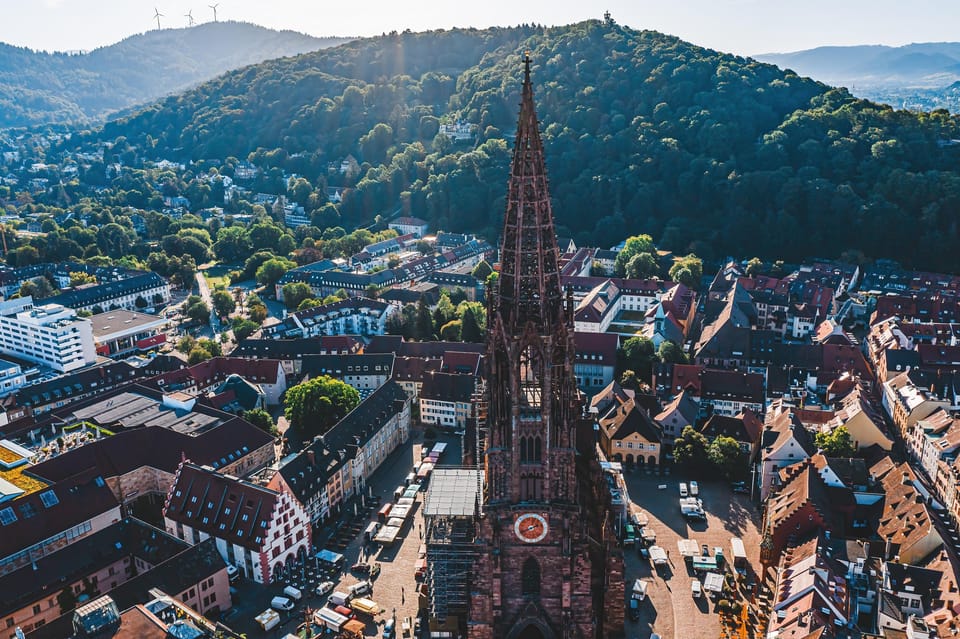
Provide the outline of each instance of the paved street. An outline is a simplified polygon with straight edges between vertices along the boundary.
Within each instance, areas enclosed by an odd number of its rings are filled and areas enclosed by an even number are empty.
[[[421,541],[419,530],[422,523],[421,508],[425,492],[420,492],[414,514],[403,536],[393,547],[380,549],[378,544],[370,544],[365,552],[361,533],[341,552],[345,557],[345,570],[334,579],[338,590],[344,590],[350,585],[362,580],[366,577],[349,573],[350,566],[359,561],[381,562],[381,573],[374,583],[374,592],[369,597],[379,604],[383,612],[373,621],[368,621],[365,635],[369,637],[379,636],[384,622],[395,614],[398,622],[407,616],[415,620],[418,607],[416,591],[415,568]],[[255,623],[253,617],[268,607],[271,597],[281,593],[282,585],[262,586],[246,582],[238,586],[234,609],[226,621],[228,626],[251,637],[280,637],[293,630],[303,619],[303,612],[307,606],[315,608],[324,605],[324,599],[315,596],[313,592],[304,592],[304,598],[292,613],[282,615],[282,624],[266,634]],[[411,441],[394,452],[376,472],[369,483],[374,495],[381,497],[381,503],[392,501],[394,489],[402,483],[420,457],[422,437],[420,431],[414,429]],[[460,441],[458,436],[442,436],[437,441],[447,442],[448,446],[441,463],[457,463],[460,458]],[[363,520],[361,531],[368,521],[376,520],[376,507],[371,515]],[[322,547],[321,539],[316,539],[317,548]]]
[[[639,556],[638,547],[626,547],[626,566],[627,596],[635,578],[649,580],[647,601],[642,602],[640,621],[626,620],[627,639],[647,639],[653,631],[664,637],[697,637],[710,638],[720,636],[720,621],[714,609],[715,603],[706,596],[696,599],[692,597],[691,586],[693,574],[680,556],[677,541],[684,538],[691,538],[710,547],[722,547],[726,559],[730,559],[730,538],[739,536],[743,541],[749,560],[755,571],[759,565],[759,515],[746,496],[732,493],[727,483],[699,481],[700,494],[707,517],[707,522],[687,522],[680,513],[678,484],[688,479],[678,474],[662,477],[635,470],[626,472],[626,481],[631,498],[641,511],[648,515],[650,527],[656,532],[657,544],[669,553],[670,565],[655,573],[647,560]],[[665,483],[666,489],[657,488]]]

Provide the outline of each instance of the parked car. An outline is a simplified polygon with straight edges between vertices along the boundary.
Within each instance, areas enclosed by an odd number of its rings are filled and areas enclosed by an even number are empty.
[[[692,480],[689,484],[689,489],[690,495],[695,496],[699,495],[699,489],[698,482]]]
[[[335,586],[334,582],[330,581],[325,581],[318,585],[315,591],[317,596],[323,597],[328,595],[334,590]]]
[[[745,494],[750,494],[750,490],[745,482],[736,482],[730,485],[734,493]]]
[[[371,565],[367,563],[361,563],[363,562],[353,564],[350,569],[351,572],[356,572],[364,574],[368,574],[371,569]]]
[[[385,639],[393,639],[395,636],[395,621],[392,617],[385,622],[381,636]]]
[[[680,483],[679,484],[679,490],[680,496],[685,499],[688,495],[688,488],[686,483],[682,482]]]
[[[632,621],[638,621],[640,616],[640,601],[637,599],[630,599],[629,604],[629,616]]]

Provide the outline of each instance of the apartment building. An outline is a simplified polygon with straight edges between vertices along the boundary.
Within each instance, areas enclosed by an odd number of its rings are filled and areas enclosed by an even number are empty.
[[[75,310],[51,303],[35,306],[31,296],[22,298],[0,302],[0,353],[17,357],[49,367],[61,373],[68,372],[93,364],[96,360],[96,351],[90,320],[78,318]]]

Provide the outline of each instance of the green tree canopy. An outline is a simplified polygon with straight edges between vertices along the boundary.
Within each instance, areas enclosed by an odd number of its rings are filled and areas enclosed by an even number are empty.
[[[242,417],[263,431],[275,437],[278,433],[276,424],[272,416],[266,410],[259,408],[242,412]]]
[[[619,277],[624,277],[626,274],[626,269],[627,265],[633,257],[639,254],[644,253],[653,254],[655,249],[651,235],[638,235],[629,237],[626,239],[624,247],[617,255],[615,259],[615,274]]]
[[[287,308],[291,310],[299,310],[300,305],[310,299],[314,299],[313,292],[310,286],[303,282],[291,282],[286,284],[282,288],[282,294],[284,303]]]
[[[707,465],[710,460],[708,452],[710,445],[706,437],[691,426],[686,426],[679,437],[675,439],[673,452],[676,463],[698,473],[705,471]]]
[[[214,309],[218,316],[225,317],[234,311],[236,307],[236,302],[233,296],[228,292],[224,290],[217,290],[212,293],[211,298]]]
[[[815,433],[815,442],[818,448],[822,450],[825,455],[831,457],[851,457],[855,455],[856,449],[851,435],[846,427],[842,425],[827,433],[821,432]]]
[[[307,438],[326,433],[329,429],[360,403],[359,394],[354,388],[334,378],[326,376],[320,376],[289,388],[286,392],[284,402],[286,417],[290,420],[291,426],[299,430]]]
[[[256,281],[268,288],[273,288],[282,276],[291,269],[296,267],[295,263],[289,260],[274,257],[263,262],[256,272]]]
[[[628,369],[634,371],[638,379],[645,383],[650,383],[653,363],[656,359],[654,351],[653,342],[645,337],[637,336],[628,339],[623,342],[617,352],[617,372],[621,373]]]
[[[686,355],[678,344],[668,340],[661,343],[657,351],[657,359],[662,362],[667,363],[684,364],[688,363],[688,359]]]
[[[708,454],[709,460],[726,479],[731,479],[741,477],[745,474],[748,468],[748,461],[746,456],[742,451],[738,442],[733,438],[725,436],[719,436],[710,443]]]

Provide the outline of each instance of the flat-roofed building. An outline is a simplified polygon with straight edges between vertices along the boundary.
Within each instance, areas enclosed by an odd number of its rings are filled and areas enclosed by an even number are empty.
[[[0,353],[9,355],[47,366],[59,372],[67,372],[93,364],[96,360],[91,321],[78,317],[75,310],[58,304],[35,305],[31,296],[0,302]]]
[[[119,356],[148,350],[166,342],[166,335],[161,331],[167,322],[165,318],[147,314],[118,309],[94,315],[88,318],[92,325],[92,330],[97,354],[109,357]]]

